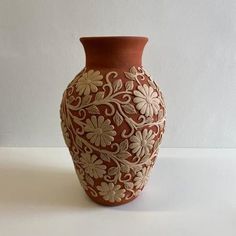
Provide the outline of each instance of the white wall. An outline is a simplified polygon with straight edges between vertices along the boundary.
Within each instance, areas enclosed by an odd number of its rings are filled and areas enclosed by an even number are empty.
[[[71,79],[84,66],[84,55],[82,47],[79,41],[79,36],[112,35],[147,35],[150,39],[145,51],[143,60],[145,66],[161,86],[165,94],[168,110],[168,120],[167,129],[163,144],[164,147],[236,147],[236,0],[228,0],[132,0],[53,0],[44,1],[22,0],[0,0],[0,146],[64,146],[59,124],[59,106],[63,90]]]

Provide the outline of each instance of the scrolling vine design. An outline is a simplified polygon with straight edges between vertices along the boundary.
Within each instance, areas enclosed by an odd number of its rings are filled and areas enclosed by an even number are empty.
[[[147,182],[150,170],[154,163],[157,151],[164,131],[166,111],[162,94],[158,86],[150,77],[142,67],[137,68],[133,67],[122,75],[115,71],[110,71],[104,75],[99,71],[85,69],[79,74],[75,78],[68,86],[64,93],[60,111],[61,117],[61,125],[65,141],[70,150],[80,182],[83,187],[88,193],[94,197],[100,197],[105,201],[113,203],[123,200],[129,200],[139,194]]]

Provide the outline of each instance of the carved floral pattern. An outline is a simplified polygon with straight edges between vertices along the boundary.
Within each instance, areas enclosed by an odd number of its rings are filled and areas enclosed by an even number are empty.
[[[100,73],[99,71],[89,70],[88,72],[84,73],[80,79],[77,83],[76,87],[76,91],[79,92],[79,95],[83,95],[81,94],[87,95],[91,92],[97,92],[98,90],[98,86],[100,86],[102,85],[102,81],[101,81],[103,77]]]
[[[135,90],[134,93],[135,97],[134,99],[134,103],[136,103],[136,107],[139,111],[140,109],[140,113],[145,115],[146,116],[153,116],[153,114],[157,115],[160,108],[159,103],[160,105],[160,100],[159,100],[157,92],[151,87],[145,84],[142,86],[138,86],[138,90]]]
[[[134,185],[137,189],[143,188],[147,182],[148,181],[150,168],[145,167],[140,171],[139,171],[134,179],[135,182]]]
[[[87,70],[86,68],[79,74],[75,78],[68,86],[64,93],[61,108],[62,129],[65,141],[70,150],[74,162],[75,168],[81,184],[87,193],[95,198],[101,198],[104,202],[111,203],[117,203],[130,200],[139,194],[147,182],[151,168],[155,161],[157,151],[164,131],[165,121],[165,106],[160,89],[142,67],[137,68],[133,67],[122,74],[115,71],[104,73],[94,70]]]
[[[86,137],[91,140],[90,141],[91,143],[97,145],[95,146],[100,146],[104,147],[111,144],[112,141],[114,141],[114,136],[116,135],[116,131],[114,130],[114,126],[111,125],[111,121],[108,119],[105,120],[103,116],[99,116],[98,119],[94,114],[91,118],[86,120],[86,125],[84,129],[87,132]]]
[[[103,195],[104,200],[114,203],[112,202],[120,202],[123,197],[124,199],[125,193],[124,195],[125,190],[120,188],[122,187],[119,185],[115,185],[112,183],[107,183],[103,182],[102,181],[101,186],[97,186],[98,191],[99,189],[99,193],[102,197]]]
[[[97,178],[101,178],[106,173],[105,168],[106,170],[106,166],[104,165],[102,160],[100,159],[94,154],[91,155],[89,152],[84,152],[86,153],[81,153],[81,157],[80,161],[81,165],[84,169],[86,173],[87,173],[92,177]]]
[[[130,147],[132,149],[132,153],[137,153],[135,154],[143,158],[144,154],[149,154],[151,149],[152,148],[155,141],[154,140],[155,135],[152,130],[150,130],[144,129],[143,132],[139,131],[136,131],[135,135],[133,135],[130,139],[131,142]]]

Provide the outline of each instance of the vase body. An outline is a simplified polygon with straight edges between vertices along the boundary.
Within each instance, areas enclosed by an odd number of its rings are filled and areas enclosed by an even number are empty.
[[[70,151],[78,178],[84,190],[91,199],[100,204],[113,206],[127,203],[138,196],[146,184],[155,161],[164,130],[165,124],[165,105],[161,91],[142,66],[141,62],[143,49],[147,41],[146,37],[89,37],[81,39],[86,55],[86,66],[69,84],[63,95],[60,112],[62,129],[65,141]]]

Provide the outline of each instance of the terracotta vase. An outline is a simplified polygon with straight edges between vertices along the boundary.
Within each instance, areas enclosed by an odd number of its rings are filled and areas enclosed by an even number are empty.
[[[86,66],[72,81],[64,91],[60,112],[62,129],[65,141],[70,151],[79,180],[87,195],[94,201],[100,204],[113,206],[127,203],[138,196],[146,184],[155,161],[164,130],[165,122],[165,106],[160,89],[143,67],[141,61],[143,49],[148,40],[144,37],[85,37],[80,39],[84,47],[86,56]]]

